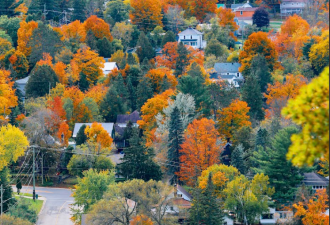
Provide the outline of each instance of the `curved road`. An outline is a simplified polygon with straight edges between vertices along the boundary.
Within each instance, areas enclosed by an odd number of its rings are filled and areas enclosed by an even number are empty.
[[[71,215],[70,205],[75,201],[71,195],[72,191],[69,189],[58,188],[36,187],[36,194],[46,198],[46,202],[43,208],[38,217],[37,225],[73,225],[73,223],[70,219]],[[32,194],[32,187],[24,186],[20,191],[24,193],[28,193]],[[13,187],[13,191],[17,191],[15,187]]]

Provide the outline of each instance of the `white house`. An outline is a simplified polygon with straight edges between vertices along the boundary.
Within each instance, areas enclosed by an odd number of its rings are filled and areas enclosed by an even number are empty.
[[[231,9],[234,13],[235,12],[237,8],[252,8],[253,7],[249,2],[248,0],[246,3],[242,4],[231,4]]]
[[[289,16],[294,14],[298,14],[302,13],[303,8],[306,6],[306,0],[282,0],[280,6],[281,17],[282,16]]]
[[[233,85],[235,87],[240,87],[240,84],[244,79],[240,71],[239,72],[239,67],[242,65],[239,63],[215,63],[213,72],[211,73],[210,74],[210,79],[214,81],[220,79],[228,81],[228,83]]]
[[[269,212],[264,214],[260,217],[260,224],[263,225],[272,225],[285,223],[293,219],[293,212],[291,211],[276,211],[276,209],[274,208],[269,208]]]
[[[31,76],[28,76],[22,79],[18,80],[15,81],[15,82],[17,85],[17,89],[20,90],[21,94],[22,93],[24,99],[25,95],[25,88],[27,84],[30,77]]]
[[[75,123],[75,124],[72,137],[75,138],[76,138],[78,132],[83,125],[90,126],[93,124],[91,123]],[[112,135],[113,137],[113,131],[114,123],[99,123],[102,125],[103,129],[105,129],[111,137]]]
[[[115,69],[118,69],[119,68],[116,62],[105,62],[104,64],[104,68],[103,66],[102,70],[105,76],[109,74],[109,73]]]
[[[189,28],[185,30],[178,34],[179,37],[178,42],[182,42],[183,44],[191,46],[195,49],[204,49],[206,46],[207,42],[203,40],[203,33],[202,33],[197,30],[192,28]]]

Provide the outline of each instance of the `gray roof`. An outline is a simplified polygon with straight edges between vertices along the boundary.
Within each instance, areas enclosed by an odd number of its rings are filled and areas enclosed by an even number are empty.
[[[200,35],[204,34],[200,32],[199,31],[192,28],[189,28],[185,30],[178,34],[178,35],[183,36],[183,35],[187,36],[192,35]]]
[[[79,130],[83,125],[90,126],[93,124],[91,123],[76,123],[74,129],[72,137],[74,137],[75,138]],[[105,130],[106,130],[111,137],[113,129],[114,124],[112,123],[100,123]]]
[[[193,198],[191,194],[186,191],[182,186],[178,185],[177,184],[177,189],[182,193],[187,196],[191,201],[192,199]]]
[[[239,63],[215,63],[214,68],[217,72],[218,73],[235,73],[239,72],[239,67],[242,65]]]
[[[127,124],[130,120],[133,123],[137,123],[138,120],[141,120],[141,116],[140,118],[139,113],[138,111],[134,111],[134,112],[128,115],[117,115],[117,118],[116,123],[123,123]]]
[[[31,76],[28,76],[22,79],[18,80],[15,81],[15,82],[17,85],[17,89],[19,89],[23,95],[24,97],[25,95],[25,87],[27,84],[30,77]]]
[[[316,173],[312,172],[313,173],[304,173],[304,180],[302,182],[307,186],[328,186],[329,180]]]
[[[242,6],[245,4],[231,4],[231,9],[234,9]]]

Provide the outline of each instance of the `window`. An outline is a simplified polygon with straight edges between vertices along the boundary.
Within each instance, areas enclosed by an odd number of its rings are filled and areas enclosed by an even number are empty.
[[[240,15],[243,15],[243,11],[240,11]]]
[[[229,75],[229,73],[226,74]]]
[[[190,45],[193,46],[197,46],[197,42],[190,42]]]
[[[262,219],[273,219],[273,214],[263,214],[262,217]]]
[[[237,77],[239,77],[239,73],[237,73]]]
[[[185,35],[184,38],[185,40]]]
[[[174,211],[174,209],[171,205],[170,210],[173,211]]]
[[[192,36],[191,34],[191,38],[192,40]]]

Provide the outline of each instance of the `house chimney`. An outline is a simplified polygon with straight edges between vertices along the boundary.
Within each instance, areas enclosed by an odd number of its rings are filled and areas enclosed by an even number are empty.
[[[174,184],[174,197],[177,198],[177,184]]]

